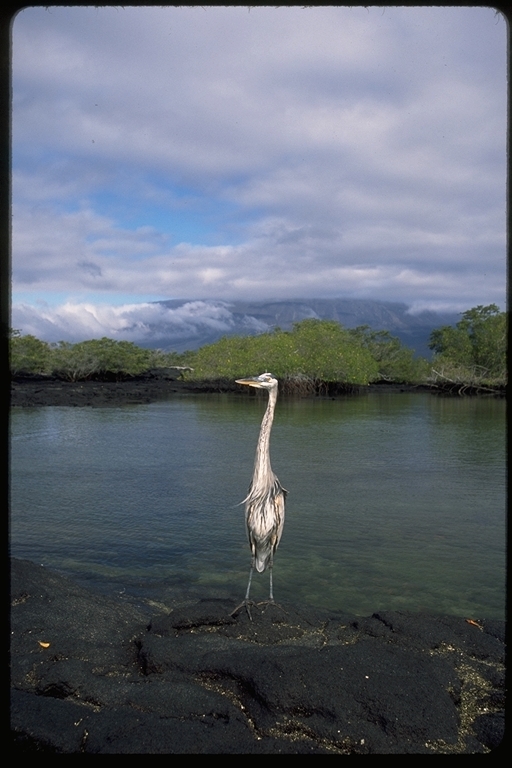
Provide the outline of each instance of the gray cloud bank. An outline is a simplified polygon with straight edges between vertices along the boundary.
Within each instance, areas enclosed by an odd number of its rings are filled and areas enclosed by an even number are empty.
[[[176,351],[191,349],[213,342],[225,335],[252,335],[271,330],[277,326],[289,330],[294,323],[307,318],[335,320],[350,328],[366,324],[377,330],[388,330],[421,355],[429,356],[428,339],[433,328],[456,322],[458,315],[427,311],[411,314],[403,304],[365,300],[330,300],[320,299],[286,300],[257,302],[189,301],[169,301],[117,307],[69,304],[58,308],[34,308],[25,304],[14,309],[14,327],[48,341],[77,341],[105,336],[119,340],[133,341],[144,346]]]
[[[235,317],[226,302],[204,301],[172,302],[170,307],[160,303],[150,303],[116,306],[68,303],[58,308],[19,305],[12,310],[14,327],[48,341],[75,341],[106,336],[119,340],[126,340],[156,347],[169,345],[173,348],[187,348],[187,342],[194,347],[198,345],[198,340],[212,340],[233,332],[248,333],[259,333],[269,329],[268,324],[250,316]]]

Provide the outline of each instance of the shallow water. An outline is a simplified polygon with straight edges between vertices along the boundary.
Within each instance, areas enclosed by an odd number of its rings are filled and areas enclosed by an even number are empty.
[[[361,615],[387,609],[426,610],[468,616],[504,618],[505,592],[505,402],[497,399],[443,398],[420,393],[374,394],[332,399],[279,399],[271,440],[272,467],[289,492],[285,528],[274,566],[275,599],[334,608]],[[11,427],[11,547],[13,556],[31,559],[107,591],[136,590],[156,582],[199,595],[244,597],[250,561],[242,504],[252,472],[256,440],[267,396],[187,395],[152,404],[99,409],[56,407],[13,409]],[[268,573],[254,576],[253,597],[264,600],[268,593]]]

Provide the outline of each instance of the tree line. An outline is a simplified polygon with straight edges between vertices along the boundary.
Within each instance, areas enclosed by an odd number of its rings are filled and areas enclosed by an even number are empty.
[[[177,366],[194,369],[182,371],[184,378],[198,380],[231,380],[269,370],[295,390],[313,391],[319,382],[359,385],[380,381],[413,384],[426,383],[495,388],[506,385],[506,359],[507,315],[493,304],[487,306],[480,305],[463,313],[460,321],[454,326],[442,326],[431,333],[429,344],[434,353],[432,362],[414,356],[414,352],[387,331],[375,331],[366,324],[349,330],[336,321],[309,319],[298,322],[288,331],[278,328],[256,336],[226,336],[197,350],[180,353],[142,348],[131,342],[103,338],[74,343],[64,342],[50,343],[12,330],[10,343],[10,362],[12,375],[44,374],[71,381],[90,379],[121,379],[140,375],[153,369]]]
[[[443,382],[478,388],[504,387],[507,382],[507,357],[508,317],[506,312],[501,312],[495,303],[487,306],[480,305],[463,313],[460,321],[454,326],[444,326],[433,331],[430,337],[429,347],[433,350],[432,377],[434,381]]]
[[[43,341],[32,335],[24,335],[18,330],[12,330],[10,342],[10,365],[12,376],[42,374],[70,381],[93,379],[119,380],[139,375],[155,368],[169,367],[177,364],[176,359],[180,357],[174,353],[165,353],[160,350],[142,348],[131,342],[113,340],[105,337],[76,343],[61,341],[57,343],[50,343]]]

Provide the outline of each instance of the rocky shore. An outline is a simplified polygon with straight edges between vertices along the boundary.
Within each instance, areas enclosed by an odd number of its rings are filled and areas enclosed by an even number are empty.
[[[157,376],[145,375],[121,381],[99,381],[91,380],[71,382],[48,377],[15,377],[11,383],[11,406],[18,407],[65,406],[77,407],[84,406],[101,407],[128,404],[140,404],[153,402],[179,393],[204,392],[218,391],[214,387],[195,382],[185,382],[177,376]],[[233,382],[233,391],[238,391],[239,387]]]
[[[252,622],[244,609],[231,617],[237,599],[172,600],[164,595],[151,601],[120,596],[112,597],[90,592],[65,577],[28,561],[11,561],[11,728],[14,752],[138,754],[216,753],[309,754],[485,753],[500,747],[504,730],[504,622],[481,619],[381,611],[364,618],[292,605],[252,607]]]
[[[153,375],[149,374],[120,381],[99,381],[91,380],[71,382],[43,376],[21,377],[14,378],[11,383],[11,407],[71,406],[108,407],[126,404],[140,404],[153,402],[180,394],[226,392],[241,393],[241,387],[234,381],[211,382],[205,381],[185,381],[177,375]],[[382,383],[361,387],[351,387],[351,393],[369,393],[382,392],[393,393],[421,391],[439,393],[439,388],[432,387]],[[341,384],[339,392],[333,384],[331,392],[324,392],[323,396],[333,396],[343,393]]]

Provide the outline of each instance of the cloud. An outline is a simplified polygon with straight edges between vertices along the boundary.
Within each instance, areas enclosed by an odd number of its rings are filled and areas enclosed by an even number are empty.
[[[119,306],[97,305],[90,303],[67,303],[58,307],[21,305],[16,306],[13,311],[13,327],[20,329],[24,334],[31,334],[50,342],[62,341],[75,341],[106,336],[110,338],[154,345],[163,340],[167,342],[171,337],[175,343],[191,338],[212,334],[220,336],[231,332],[236,327],[248,333],[256,333],[269,330],[266,324],[248,316],[235,319],[227,304],[219,302],[192,301],[176,307],[169,307],[156,303],[145,303]]]
[[[351,296],[403,302],[424,307],[505,302],[506,120],[507,109],[506,22],[489,7],[352,8],[327,6],[310,8],[180,7],[28,8],[17,14],[13,30],[13,292],[37,300],[64,293],[85,322],[92,322],[89,297],[118,295],[122,304],[130,305],[130,296],[219,300]]]

